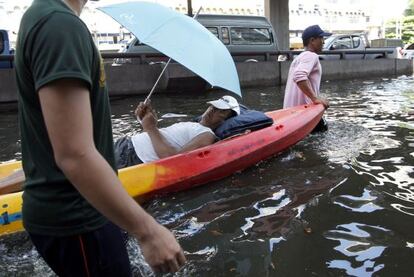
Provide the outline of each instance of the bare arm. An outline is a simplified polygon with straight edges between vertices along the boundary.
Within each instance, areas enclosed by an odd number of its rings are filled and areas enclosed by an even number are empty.
[[[301,91],[309,98],[310,98],[313,103],[317,104],[321,104],[326,108],[330,107],[329,106],[329,104],[327,100],[322,98],[317,97],[312,88],[310,84],[309,85],[309,80],[305,80],[297,82],[297,84]]]
[[[135,112],[137,116],[141,118],[141,123],[144,131],[148,134],[150,138],[155,151],[157,153],[158,157],[163,158],[175,155],[184,152],[189,151],[205,146],[212,144],[215,140],[215,136],[208,132],[203,133],[195,137],[180,150],[178,150],[171,146],[159,130],[157,126],[157,117],[155,113],[149,104],[140,103],[137,108]]]
[[[93,140],[92,121],[89,98],[89,92],[81,81],[71,80],[58,80],[40,89],[39,96],[43,114],[48,133],[53,149],[56,162],[65,175],[81,194],[98,210],[110,220],[135,236],[141,241],[143,253],[149,264],[157,271],[176,271],[185,261],[181,248],[171,233],[165,228],[160,225],[137,204],[127,193],[122,186],[114,171],[96,149]],[[99,172],[99,174],[89,174],[92,172]]]
[[[206,132],[199,135],[192,140],[184,146],[181,150],[177,151],[176,149],[169,145],[169,144],[162,135],[157,128],[147,131],[153,145],[154,149],[159,157],[162,158],[197,149],[214,143],[215,139],[214,135],[210,133]]]
[[[150,104],[145,104],[141,102],[138,106],[135,112],[137,116],[141,119],[141,124],[144,131],[149,135],[152,144],[156,153],[157,153],[158,157],[163,158],[171,156],[176,154],[177,152],[174,147],[172,147],[158,129],[157,124],[158,119],[155,113],[151,108]]]
[[[195,137],[195,138],[185,145],[181,151],[178,152],[180,153],[185,152],[193,150],[209,145],[213,144],[215,142],[216,138],[214,135],[208,132],[204,132]]]

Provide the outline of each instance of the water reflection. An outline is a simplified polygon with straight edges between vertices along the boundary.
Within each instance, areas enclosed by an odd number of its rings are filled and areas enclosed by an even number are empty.
[[[349,276],[372,276],[384,267],[384,264],[378,263],[377,264],[376,259],[381,256],[386,248],[386,245],[382,245],[383,238],[389,236],[390,230],[376,226],[372,226],[356,223],[350,223],[337,226],[336,230],[330,230],[325,233],[325,238],[339,242],[339,245],[333,248],[350,259],[335,259],[327,263],[329,268],[343,269]]]
[[[333,198],[334,203],[351,210],[354,212],[359,212],[370,213],[378,210],[382,210],[383,207],[376,205],[375,202],[378,198],[374,192],[368,190],[368,189],[364,188],[364,192],[360,197],[356,196],[348,195],[341,195]]]

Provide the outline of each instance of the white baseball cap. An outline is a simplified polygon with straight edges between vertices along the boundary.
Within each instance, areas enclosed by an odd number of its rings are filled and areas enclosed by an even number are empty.
[[[209,104],[210,104],[216,108],[224,110],[226,109],[230,109],[234,111],[238,116],[240,113],[240,107],[238,102],[234,97],[226,95],[227,96],[224,96],[219,99],[212,101],[206,102]]]

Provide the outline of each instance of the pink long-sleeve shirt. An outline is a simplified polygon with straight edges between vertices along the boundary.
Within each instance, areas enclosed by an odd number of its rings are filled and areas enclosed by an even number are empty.
[[[284,103],[283,107],[286,108],[300,105],[310,103],[312,103],[311,99],[306,96],[300,89],[297,84],[297,83],[301,81],[308,80],[316,96],[320,95],[319,94],[320,84],[321,80],[322,70],[318,55],[316,53],[308,51],[304,51],[294,59],[290,67],[287,81],[286,86],[284,99]]]

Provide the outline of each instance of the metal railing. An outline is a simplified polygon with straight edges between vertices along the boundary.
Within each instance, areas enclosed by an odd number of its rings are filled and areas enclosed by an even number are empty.
[[[292,60],[296,56],[303,52],[303,50],[281,50],[277,51],[255,52],[232,53],[233,58],[242,57],[259,57],[263,58],[263,61],[271,61],[273,56],[275,61],[280,56],[285,56],[287,60]],[[145,54],[141,53],[101,53],[103,59],[139,59],[139,63],[144,63],[152,59],[156,58],[161,59],[167,57],[160,53],[149,53]],[[360,55],[364,55],[363,58],[369,54],[380,54],[382,58],[387,58],[389,54],[394,54],[395,50],[390,49],[378,50],[367,49],[365,50],[355,51],[345,50],[323,51],[319,54],[324,55],[339,55],[339,59],[346,59],[347,56],[356,54]],[[0,61],[8,61],[12,62],[14,59],[14,55],[0,55]]]

